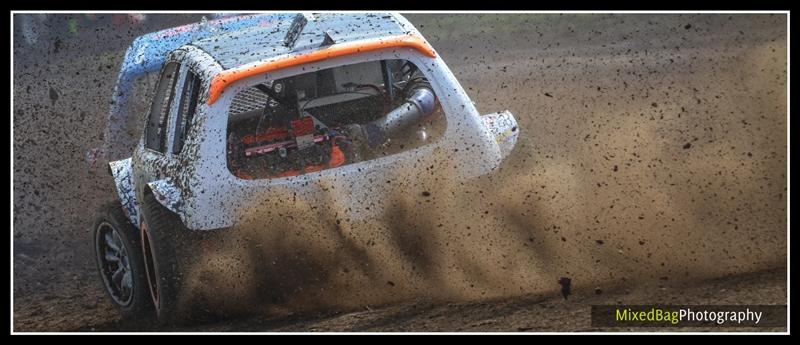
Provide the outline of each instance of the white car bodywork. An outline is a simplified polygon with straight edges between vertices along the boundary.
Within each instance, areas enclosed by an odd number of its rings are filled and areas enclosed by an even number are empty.
[[[166,153],[149,150],[142,139],[131,158],[110,163],[122,204],[134,225],[140,226],[140,202],[143,194],[152,191],[161,204],[179,215],[186,227],[193,230],[209,230],[233,227],[249,216],[251,205],[265,205],[290,196],[292,201],[315,203],[325,200],[334,200],[348,210],[348,218],[355,221],[376,216],[391,206],[373,196],[395,186],[384,183],[388,179],[412,182],[422,167],[446,165],[460,179],[467,179],[485,174],[496,168],[513,149],[519,132],[515,119],[508,111],[481,116],[459,83],[439,55],[429,57],[412,48],[390,48],[338,57],[278,70],[245,78],[232,83],[212,105],[208,101],[209,79],[223,71],[222,67],[204,51],[192,45],[186,45],[171,53],[167,60],[187,64],[196,73],[203,76],[202,95],[182,151],[178,154],[172,153],[175,124],[174,116],[169,117]],[[226,166],[226,133],[229,108],[235,93],[269,79],[273,80],[343,65],[385,59],[403,59],[414,63],[426,76],[438,98],[446,118],[447,126],[443,136],[432,143],[392,155],[292,177],[246,180],[234,176]],[[412,34],[422,36],[406,19],[399,15],[391,16]],[[177,79],[180,86],[187,72],[181,72]],[[369,199],[369,207],[364,207],[364,201]],[[177,107],[176,100],[169,106]]]

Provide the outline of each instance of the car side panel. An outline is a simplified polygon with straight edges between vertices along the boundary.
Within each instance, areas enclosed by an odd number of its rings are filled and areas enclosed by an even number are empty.
[[[148,183],[148,185],[155,196],[155,198],[158,202],[171,211],[179,215],[183,220],[184,216],[183,208],[184,204],[181,191],[179,187],[177,187],[171,178],[166,178]]]
[[[138,228],[140,219],[140,212],[134,187],[133,171],[132,162],[132,158],[125,159],[111,162],[109,164],[119,198],[124,212],[132,224]]]

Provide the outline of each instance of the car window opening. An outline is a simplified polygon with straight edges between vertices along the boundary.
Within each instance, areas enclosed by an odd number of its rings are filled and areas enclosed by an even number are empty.
[[[258,179],[294,176],[373,159],[413,149],[434,141],[445,132],[445,117],[429,82],[422,72],[412,63],[404,60],[382,60],[347,65],[265,82],[245,89],[236,94],[229,110],[227,137],[227,166],[235,176],[244,179]]]

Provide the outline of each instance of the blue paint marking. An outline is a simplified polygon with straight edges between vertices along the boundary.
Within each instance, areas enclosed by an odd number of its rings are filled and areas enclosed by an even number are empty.
[[[184,45],[200,39],[220,34],[229,31],[234,31],[250,27],[259,26],[268,27],[273,25],[277,22],[293,16],[290,12],[279,14],[258,14],[228,17],[209,21],[204,24],[196,23],[146,34],[135,39],[126,52],[113,94],[109,125],[113,126],[125,123],[118,118],[130,115],[127,110],[129,97],[132,93],[133,82],[142,75],[160,70],[170,52]],[[122,128],[111,128],[111,133],[115,133]]]

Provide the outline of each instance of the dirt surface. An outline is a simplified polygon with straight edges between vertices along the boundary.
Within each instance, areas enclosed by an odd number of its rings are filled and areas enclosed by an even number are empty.
[[[631,288],[622,288],[611,291],[604,291],[599,288],[577,291],[564,299],[561,294],[525,295],[512,298],[502,298],[476,302],[440,303],[422,301],[408,302],[385,306],[365,306],[359,310],[330,310],[322,312],[297,314],[287,311],[271,316],[259,316],[187,327],[160,327],[149,323],[137,324],[115,322],[81,327],[77,331],[136,331],[141,330],[179,332],[609,332],[698,331],[702,332],[743,331],[785,332],[786,328],[765,327],[761,328],[746,327],[664,328],[660,327],[646,328],[600,328],[591,326],[591,305],[630,305],[641,304],[698,305],[751,303],[756,304],[784,304],[786,299],[786,287],[785,270],[779,269],[705,281],[678,287],[667,284],[647,284]]]
[[[786,15],[408,15],[439,52],[483,114],[509,108],[523,130],[515,150],[499,171],[460,187],[465,191],[455,199],[433,194],[437,216],[412,214],[422,225],[411,230],[392,228],[422,242],[404,263],[435,262],[415,279],[403,279],[403,271],[372,274],[383,284],[369,288],[373,294],[338,299],[341,295],[315,294],[301,309],[291,302],[309,297],[299,293],[287,303],[268,307],[262,316],[197,326],[180,330],[296,330],[409,331],[506,330],[588,330],[589,304],[671,302],[701,304],[786,304]],[[108,103],[124,49],[139,34],[196,20],[193,16],[154,16],[143,26],[88,25],[73,35],[64,19],[34,46],[24,44],[15,20],[14,65],[13,211],[14,233],[14,331],[163,330],[149,323],[123,324],[105,296],[95,270],[90,239],[93,210],[114,197],[111,181],[104,173],[88,170],[82,158],[88,149],[100,146]],[[571,278],[574,297],[563,302],[558,282],[561,277]]]

